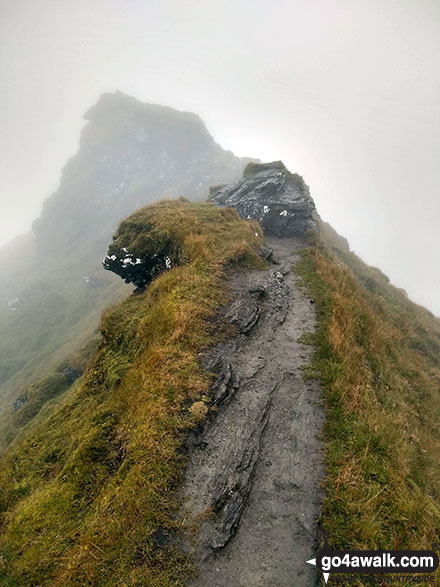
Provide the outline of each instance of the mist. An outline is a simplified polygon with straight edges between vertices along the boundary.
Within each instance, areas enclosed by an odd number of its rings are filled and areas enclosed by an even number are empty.
[[[415,300],[440,315],[439,231],[440,145],[440,5],[431,0],[349,1],[262,0],[200,1],[98,0],[94,2],[3,0],[0,7],[1,143],[1,192],[0,245],[29,229],[43,202],[57,187],[61,169],[77,149],[83,114],[104,92],[118,89],[143,101],[195,112],[203,119],[216,141],[236,154],[268,160],[282,159],[289,169],[304,175],[321,216],[347,237],[353,250],[369,263],[379,267]]]

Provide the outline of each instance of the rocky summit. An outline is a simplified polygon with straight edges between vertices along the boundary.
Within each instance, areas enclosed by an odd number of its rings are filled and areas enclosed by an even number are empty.
[[[291,173],[280,160],[266,164],[250,162],[243,171],[243,178],[231,186],[220,186],[211,189],[211,201],[217,205],[235,208],[243,219],[257,219],[267,235],[288,236],[304,236],[308,230],[318,230],[318,225],[314,216],[315,206],[308,187],[301,176]]]

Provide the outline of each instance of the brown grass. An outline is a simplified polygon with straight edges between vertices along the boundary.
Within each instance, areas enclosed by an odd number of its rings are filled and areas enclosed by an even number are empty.
[[[440,369],[439,356],[435,349],[440,349],[440,330],[438,321],[426,310],[409,301],[404,292],[393,287],[379,270],[369,267],[334,241],[329,242],[324,231],[325,243],[306,250],[297,269],[317,301],[319,327],[312,340],[316,350],[312,373],[320,378],[324,387],[326,412],[325,441],[327,473],[322,523],[335,547],[355,549],[379,549],[431,548],[432,543],[438,543],[440,534],[440,427]]]

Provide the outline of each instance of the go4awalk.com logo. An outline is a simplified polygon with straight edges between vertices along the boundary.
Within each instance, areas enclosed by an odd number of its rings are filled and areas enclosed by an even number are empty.
[[[439,560],[437,554],[433,551],[428,550],[396,551],[372,550],[336,550],[330,549],[326,540],[324,547],[318,551],[316,558],[306,561],[309,564],[314,565],[323,572],[325,582],[326,584],[331,573],[356,574],[390,574],[431,574],[439,567]]]

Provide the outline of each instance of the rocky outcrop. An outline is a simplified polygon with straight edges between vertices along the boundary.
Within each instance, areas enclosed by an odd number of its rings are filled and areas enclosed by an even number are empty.
[[[263,164],[250,162],[245,168],[242,179],[231,186],[222,186],[211,189],[211,201],[217,205],[235,208],[243,219],[254,219],[260,222],[266,234],[278,236],[303,236],[310,230],[318,231],[318,224],[314,217],[315,204],[309,193],[309,189],[300,175],[290,173],[281,161]]]
[[[64,167],[57,192],[44,203],[41,217],[32,226],[38,247],[45,247],[50,241],[50,248],[55,243],[60,247],[71,246],[71,238],[88,237],[88,231],[98,234],[105,231],[105,245],[119,221],[142,206],[161,199],[183,196],[201,201],[206,199],[210,185],[234,181],[240,177],[243,169],[250,160],[238,158],[215,142],[201,119],[194,113],[178,111],[169,107],[143,103],[120,92],[102,94],[98,101],[85,115],[87,123],[81,132],[80,147],[77,153]]]

